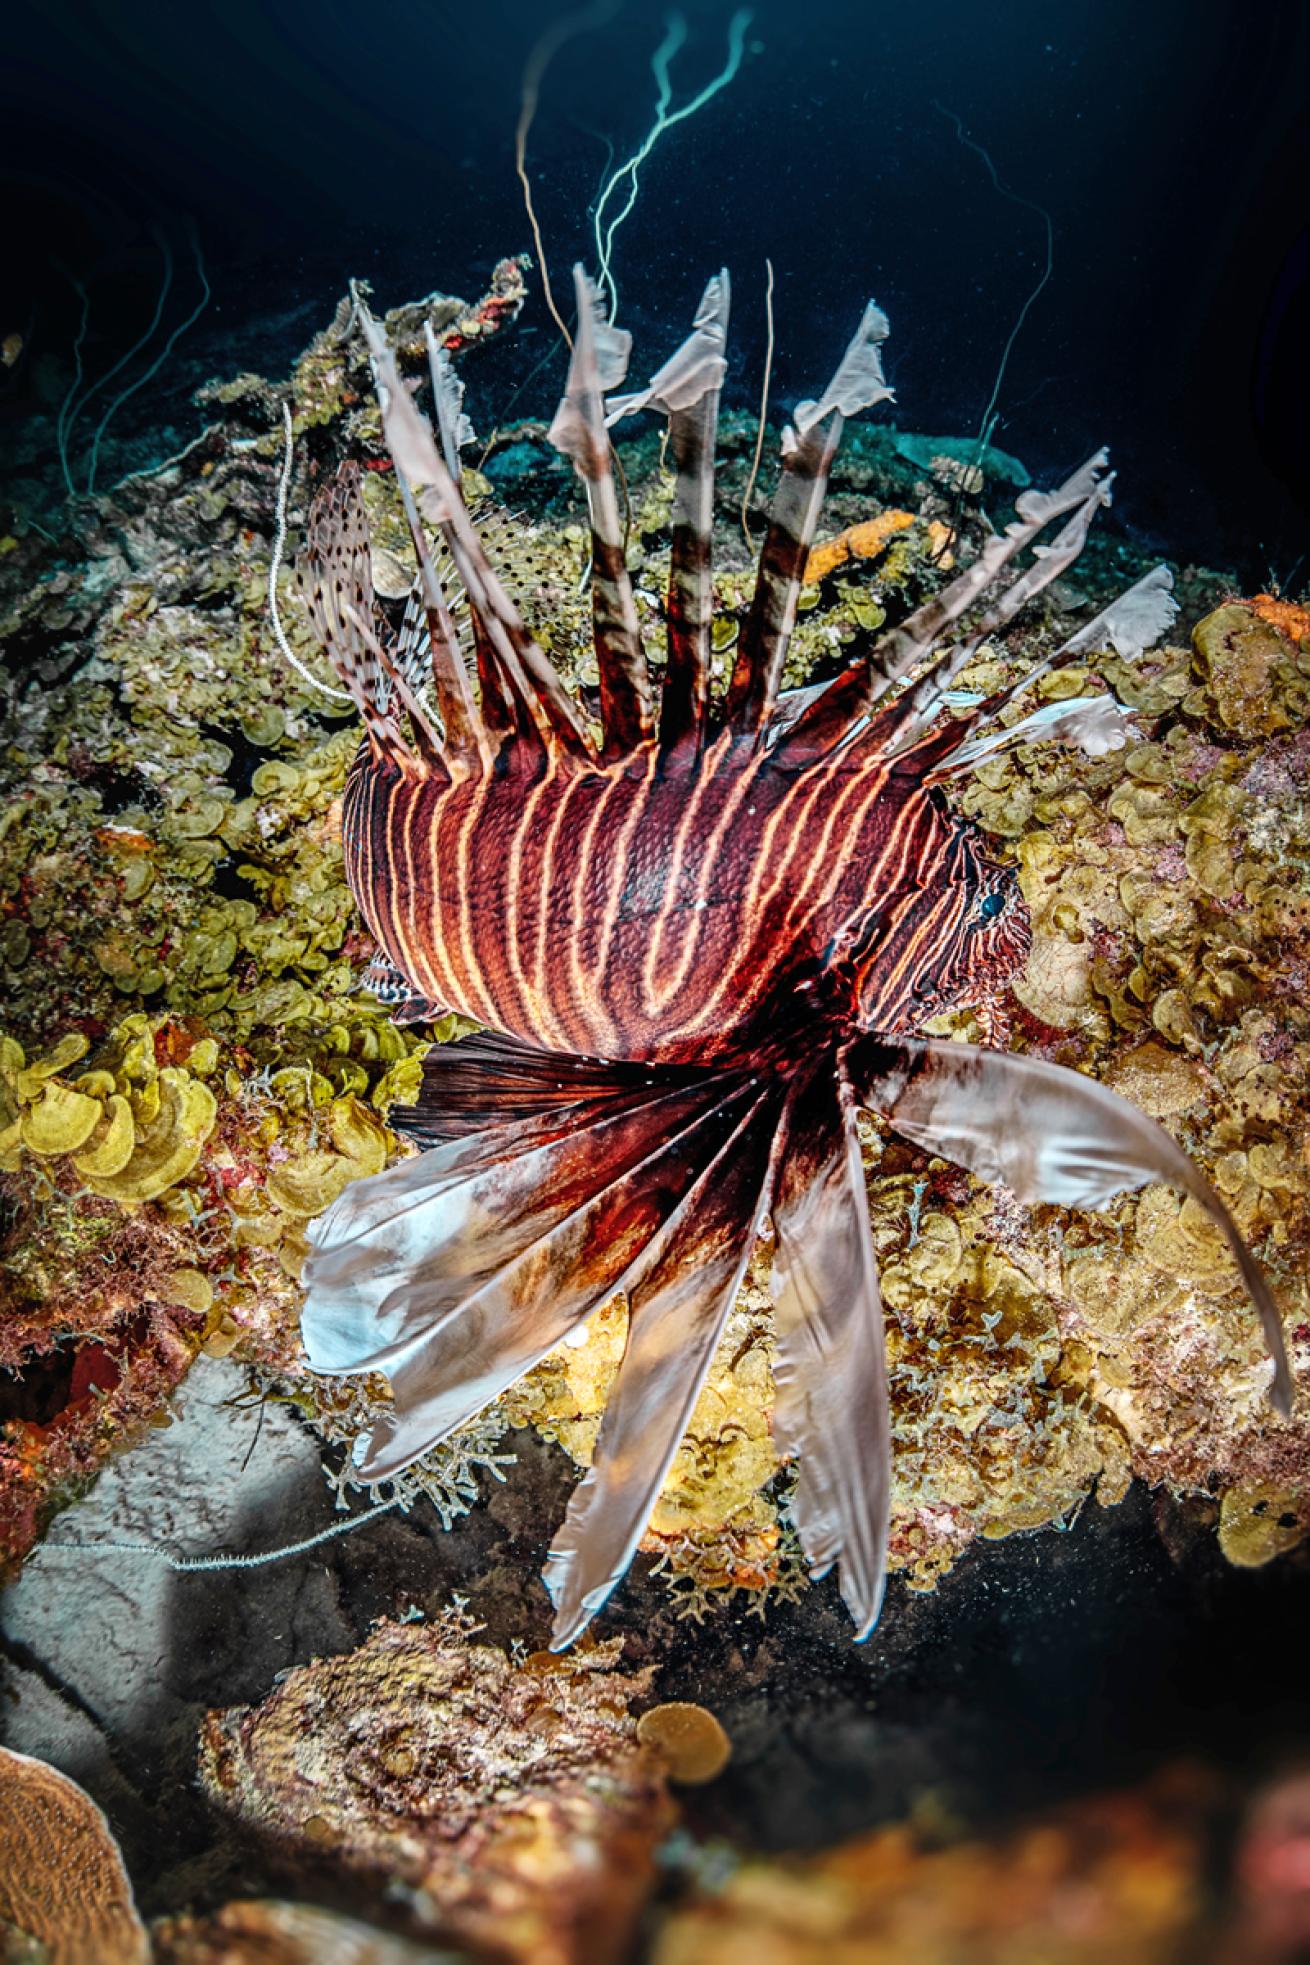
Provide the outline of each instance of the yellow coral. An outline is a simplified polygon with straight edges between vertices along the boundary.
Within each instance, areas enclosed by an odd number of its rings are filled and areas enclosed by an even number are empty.
[[[895,536],[915,523],[916,514],[892,508],[847,529],[832,539],[821,543],[810,549],[802,578],[807,585],[818,583],[851,558],[871,559],[879,556]]]

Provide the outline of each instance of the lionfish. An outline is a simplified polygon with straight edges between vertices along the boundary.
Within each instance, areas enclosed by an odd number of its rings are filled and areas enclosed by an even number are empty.
[[[1055,490],[1028,490],[975,560],[899,625],[865,637],[833,681],[780,691],[805,566],[845,418],[890,397],[880,361],[888,320],[872,302],[826,390],[794,408],[750,606],[720,698],[711,690],[713,472],[729,298],[727,272],[709,282],[689,337],[643,391],[617,397],[631,347],[577,268],[577,327],[565,393],[549,437],[581,476],[589,508],[599,723],[569,694],[496,575],[461,492],[462,389],[428,328],[435,430],[418,411],[383,332],[357,296],[389,449],[419,568],[398,632],[375,609],[358,470],[348,463],[313,502],[299,577],[319,640],[366,726],[345,790],[342,833],[349,885],[380,950],[369,984],[410,1021],[458,1011],[481,1031],[427,1052],[418,1100],[391,1119],[425,1151],[350,1187],[312,1228],[302,1332],[311,1368],[329,1374],[384,1372],[394,1400],[354,1449],[360,1479],[384,1483],[477,1414],[621,1291],[629,1330],[593,1456],[548,1557],[556,1649],[575,1640],[627,1570],[683,1436],[756,1243],[771,1242],[778,1453],[799,1463],[791,1513],[813,1575],[832,1569],[861,1639],[880,1616],[889,1532],[891,1432],[882,1314],[856,1114],[867,1107],[903,1138],[1033,1202],[1094,1208],[1119,1191],[1161,1179],[1199,1201],[1227,1238],[1275,1359],[1274,1404],[1289,1409],[1291,1379],[1271,1292],[1217,1194],[1163,1128],[1093,1078],[1026,1055],[918,1034],[951,1006],[978,1005],[984,1037],[996,1036],[999,991],[1025,960],[1031,933],[1016,877],[948,803],[943,784],[1006,744],[1064,737],[1096,752],[1124,742],[1125,716],[1110,694],[1058,701],[1005,726],[998,716],[1037,675],[1107,647],[1137,658],[1175,614],[1167,568],[1149,573],[1012,686],[962,705],[949,686],[981,645],[1075,560],[1112,483],[1102,451]],[[663,667],[644,648],[626,562],[607,430],[639,409],[664,415],[676,474]]]

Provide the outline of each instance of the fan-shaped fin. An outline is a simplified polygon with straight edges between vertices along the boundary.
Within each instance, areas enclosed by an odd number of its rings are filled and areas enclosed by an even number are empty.
[[[651,739],[655,730],[649,675],[624,553],[623,532],[611,466],[603,393],[621,379],[631,338],[606,323],[596,289],[581,267],[574,267],[577,323],[566,392],[549,432],[550,441],[571,460],[586,489],[592,534],[593,633],[600,676],[601,715],[606,756],[619,757]]]
[[[668,598],[668,659],[660,706],[660,742],[666,753],[686,743],[694,753],[702,747],[706,723],[713,592],[711,561],[715,444],[730,302],[730,279],[725,268],[707,285],[696,314],[692,333],[642,392],[609,402],[607,423],[647,407],[667,414],[676,475]]]
[[[885,1041],[870,1037],[852,1048],[851,1073],[861,1099],[913,1143],[959,1163],[983,1179],[1004,1182],[1024,1203],[1046,1202],[1071,1207],[1098,1207],[1119,1191],[1161,1180],[1197,1201],[1224,1235],[1261,1322],[1275,1371],[1271,1397],[1281,1414],[1290,1412],[1293,1388],[1280,1315],[1265,1279],[1223,1203],[1191,1159],[1159,1124],[1095,1079],[1032,1057],[943,1041]]]
[[[636,1280],[629,1284],[630,1335],[607,1403],[590,1471],[573,1495],[565,1523],[553,1542],[544,1577],[557,1610],[551,1648],[560,1649],[575,1641],[629,1566],[690,1420],[744,1273],[767,1203],[781,1093],[756,1081],[738,1092],[731,1127],[714,1154],[698,1158],[696,1173],[636,1266]]]
[[[808,555],[811,547],[845,417],[891,396],[882,374],[880,348],[889,330],[886,316],[871,302],[832,380],[820,398],[797,405],[793,427],[784,434],[784,469],[773,501],[760,559],[753,604],[742,635],[725,705],[725,724],[739,734],[759,733],[768,724],[777,697]]]
[[[638,1271],[662,1226],[738,1125],[742,1104],[757,1095],[740,1075],[702,1076],[695,1087],[564,1101],[531,1117],[455,1140],[350,1188],[311,1230],[312,1251],[305,1267],[304,1341],[312,1369],[342,1374],[381,1369],[391,1380],[394,1407],[356,1451],[357,1464],[367,1480],[389,1479],[499,1394]]]
[[[883,1595],[890,1514],[891,1430],[882,1310],[853,1098],[843,1076],[822,1071],[811,1078],[790,1104],[772,1217],[776,1236],[772,1283],[776,1338],[774,1439],[779,1451],[799,1460],[791,1510],[804,1551],[817,1578],[837,1562],[841,1592],[863,1640],[877,1623]]]
[[[343,464],[334,482],[319,491],[310,508],[305,541],[295,575],[318,639],[333,670],[353,698],[363,720],[374,754],[407,771],[417,772],[421,768],[390,707],[390,680],[362,623],[372,623],[375,611],[368,531],[356,464]]]
[[[394,1129],[426,1147],[550,1111],[571,1102],[679,1089],[704,1082],[704,1074],[692,1069],[593,1059],[535,1049],[501,1034],[484,1030],[452,1043],[434,1046],[425,1057],[420,1091],[414,1105],[393,1107],[388,1120]]]

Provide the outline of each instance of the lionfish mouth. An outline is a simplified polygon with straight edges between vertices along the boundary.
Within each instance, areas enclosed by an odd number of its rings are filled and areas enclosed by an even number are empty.
[[[928,849],[928,791],[1013,743],[1057,739],[1101,750],[1124,742],[1127,714],[1105,693],[1058,700],[1006,724],[1001,716],[1038,675],[1110,646],[1130,661],[1159,637],[1175,612],[1168,569],[1158,566],[1012,685],[952,715],[946,692],[974,654],[1075,559],[1111,486],[1102,452],[1053,491],[1027,491],[975,560],[898,626],[867,638],[836,680],[787,696],[780,687],[801,579],[845,417],[888,397],[879,359],[887,318],[871,303],[829,386],[794,409],[749,614],[722,702],[710,698],[712,462],[729,297],[726,273],[709,283],[690,337],[643,390],[618,397],[629,351],[578,270],[578,324],[567,389],[550,434],[583,479],[590,512],[599,738],[497,580],[460,491],[461,389],[428,330],[435,434],[405,387],[381,329],[356,297],[419,572],[400,634],[374,609],[363,508],[350,471],[315,506],[303,576],[310,611],[331,664],[362,714],[367,739],[351,788],[352,882],[389,959],[386,984],[399,1010],[423,1015],[455,995],[488,1030],[428,1052],[418,1103],[394,1120],[427,1150],[349,1188],[312,1228],[302,1332],[313,1370],[386,1373],[394,1401],[357,1449],[362,1477],[383,1483],[475,1416],[619,1291],[629,1303],[629,1335],[593,1455],[546,1564],[557,1648],[575,1640],[627,1570],[683,1436],[761,1228],[771,1221],[778,1452],[798,1463],[792,1515],[815,1577],[834,1568],[860,1638],[878,1621],[887,1563],[892,1439],[880,1296],[856,1117],[867,1106],[905,1139],[1033,1202],[1096,1209],[1123,1189],[1163,1180],[1200,1203],[1225,1236],[1274,1358],[1273,1402],[1286,1413],[1292,1388],[1277,1304],[1219,1197],[1164,1128],[1091,1077],[1021,1054],[897,1033],[885,1015],[833,1017],[787,968],[787,935],[806,927],[831,883],[832,802],[849,800],[879,872]],[[638,627],[610,461],[608,427],[641,409],[666,417],[676,474],[664,673],[658,692]],[[860,1005],[911,1002],[914,950],[971,937],[968,976],[996,985],[1022,961],[1030,933],[1021,903],[994,917],[985,888],[971,913],[922,866],[896,955],[870,946],[852,972]],[[741,911],[751,957],[707,923],[716,856],[755,799],[773,861],[753,862],[746,890],[787,899]],[[606,1040],[624,991],[644,988],[684,1022],[677,1055],[626,1055]],[[525,861],[542,873],[536,900],[506,889],[500,868]],[[469,667],[434,540],[453,568],[472,643]],[[550,917],[551,895],[569,890],[587,901],[563,935]],[[655,911],[623,913],[637,860]],[[735,1055],[713,1020],[747,1027],[766,1034]],[[588,888],[602,837],[620,874]],[[529,910],[534,969],[507,924]],[[405,916],[395,867],[415,874]]]

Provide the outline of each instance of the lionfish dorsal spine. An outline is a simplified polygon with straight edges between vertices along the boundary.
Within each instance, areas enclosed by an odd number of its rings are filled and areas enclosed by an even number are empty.
[[[603,752],[607,758],[622,757],[654,736],[654,708],[650,680],[624,548],[624,532],[612,466],[604,403],[605,389],[617,386],[625,374],[630,337],[608,326],[596,288],[580,266],[574,268],[577,319],[566,390],[549,432],[550,440],[572,463],[585,488],[590,520],[594,647],[599,671]]]
[[[1102,448],[1059,487],[1049,491],[1025,491],[1016,503],[1016,518],[1004,531],[988,539],[977,559],[936,595],[875,641],[870,656],[871,679],[869,707],[873,706],[934,648],[948,628],[989,591],[1005,568],[1048,524],[1097,498],[1103,483],[1101,475],[1109,459]]]
[[[1111,695],[1065,700],[1062,707],[1054,704],[1010,727],[995,728],[1002,712],[1041,677],[1076,662],[1085,653],[1111,646],[1124,660],[1135,661],[1165,633],[1179,611],[1173,592],[1173,575],[1166,564],[1154,567],[1046,656],[1022,672],[1012,683],[986,697],[956,724],[958,743],[946,763],[951,773],[969,769],[1005,745],[1057,735],[1078,738],[1099,724],[1107,749],[1115,715],[1122,725],[1123,713]],[[991,725],[991,734],[977,735]]]
[[[890,330],[887,317],[871,302],[833,377],[820,398],[797,404],[792,427],[784,436],[784,465],[771,507],[751,609],[741,637],[725,703],[725,722],[737,735],[760,735],[767,727],[775,707],[809,553],[814,539],[845,418],[892,396],[881,369],[881,345]]]
[[[646,407],[666,414],[675,473],[667,615],[667,660],[661,695],[659,737],[664,755],[684,751],[694,758],[705,745],[709,710],[710,637],[713,614],[712,543],[715,456],[720,395],[726,368],[725,354],[731,295],[729,274],[725,267],[708,282],[698,306],[691,333],[642,391],[607,401],[607,426]]]
[[[377,384],[385,437],[403,499],[410,496],[423,519],[440,531],[465,591],[476,634],[481,633],[496,667],[529,706],[540,744],[547,748],[559,747],[585,758],[591,754],[582,717],[543,651],[537,646],[491,566],[463,500],[428,426],[401,380],[395,357],[381,328],[358,298],[357,310],[366,338]],[[457,643],[451,649],[458,658],[479,767],[490,768],[491,752],[486,725],[473,700]],[[416,550],[422,551],[422,527],[416,522]]]

